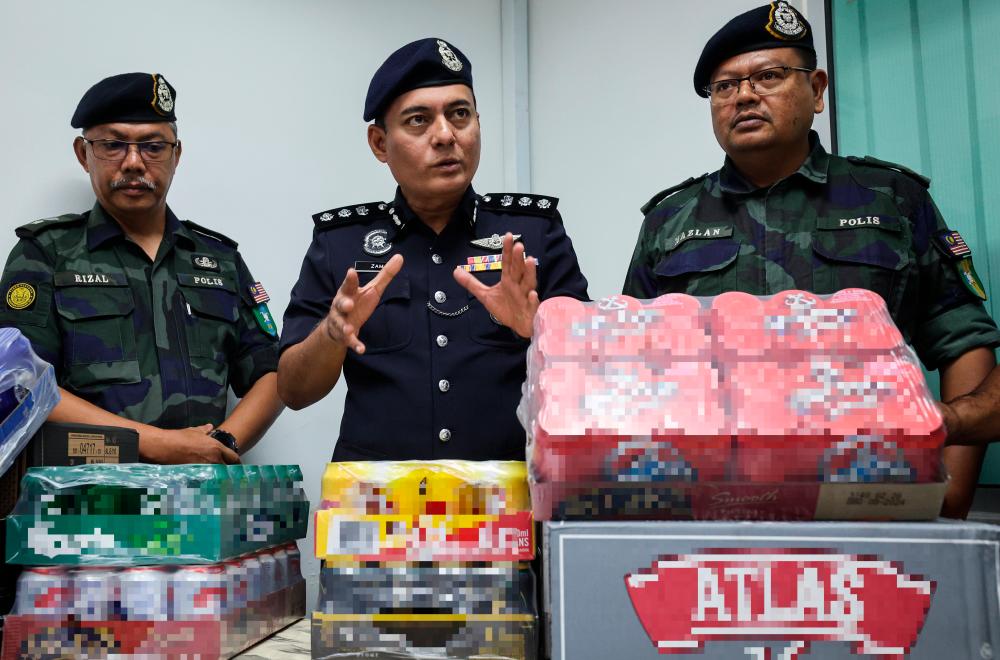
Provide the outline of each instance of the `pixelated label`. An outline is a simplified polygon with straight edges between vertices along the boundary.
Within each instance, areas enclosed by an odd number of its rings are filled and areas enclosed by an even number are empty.
[[[68,447],[67,452],[69,456],[74,457],[97,458],[104,458],[106,449],[105,436],[101,434],[79,433],[72,432],[68,434]],[[118,448],[114,447],[114,454],[116,457]]]
[[[816,507],[816,519],[835,519],[839,520],[866,519],[926,520],[935,518],[940,510],[941,498],[946,487],[946,483],[900,484],[825,484],[821,486]]]
[[[791,660],[806,652],[811,641],[846,641],[854,654],[900,657],[906,655],[917,640],[931,603],[935,582],[903,573],[900,565],[877,557],[840,554],[824,549],[801,548],[712,549],[700,554],[664,556],[648,568],[625,576],[627,591],[641,624],[660,653],[689,653],[701,649],[708,640],[786,640],[790,644],[781,657]]]

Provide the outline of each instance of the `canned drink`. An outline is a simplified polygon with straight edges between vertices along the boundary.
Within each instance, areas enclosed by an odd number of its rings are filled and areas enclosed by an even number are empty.
[[[288,557],[287,562],[288,569],[286,574],[289,585],[294,584],[302,579],[301,564],[301,554],[296,542],[293,541],[286,544],[284,547]]]
[[[277,590],[278,577],[277,572],[277,560],[271,552],[265,549],[258,552],[256,555],[261,565],[261,591],[262,597],[266,597]]]
[[[286,588],[292,584],[293,579],[289,572],[289,560],[288,553],[284,546],[275,546],[269,550],[276,560],[276,590],[281,590]]]
[[[173,590],[172,607],[172,619],[179,621],[202,619],[219,620],[228,613],[228,581],[225,569],[222,565],[208,565],[206,566],[185,566],[180,568],[173,574],[172,583]]]
[[[228,602],[231,609],[240,610],[247,606],[249,593],[249,576],[247,566],[239,559],[234,559],[223,562],[228,579],[229,593],[229,597]]]
[[[72,573],[75,596],[75,600],[69,612],[83,621],[105,621],[110,619],[117,609],[117,577],[113,569],[103,568],[80,568]]]
[[[123,617],[129,621],[166,621],[170,619],[170,591],[172,576],[169,568],[157,566],[127,567],[118,574],[119,596]]]
[[[248,555],[242,558],[242,562],[246,569],[247,573],[247,595],[248,601],[252,603],[263,599],[262,586],[262,568],[260,560],[254,555]]]
[[[70,614],[75,597],[72,577],[67,569],[59,567],[26,567],[18,579],[14,613],[22,615],[44,615],[65,616]]]

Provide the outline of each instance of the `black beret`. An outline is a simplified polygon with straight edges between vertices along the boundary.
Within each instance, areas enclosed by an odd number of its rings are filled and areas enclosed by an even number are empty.
[[[101,124],[118,122],[147,123],[176,121],[175,108],[176,92],[162,75],[146,73],[125,73],[105,78],[91,87],[81,99],[71,120],[72,128],[87,128]]]
[[[794,47],[815,52],[810,24],[798,11],[784,0],[780,0],[746,12],[732,19],[708,40],[696,66],[693,80],[696,93],[704,98],[708,96],[705,89],[711,81],[712,74],[721,63],[733,56],[753,51],[787,47]]]
[[[471,63],[461,51],[441,39],[427,38],[412,42],[400,48],[390,55],[375,73],[370,83],[365,103],[363,119],[368,122],[382,115],[395,98],[406,92],[419,88],[455,84],[463,84],[473,88]]]

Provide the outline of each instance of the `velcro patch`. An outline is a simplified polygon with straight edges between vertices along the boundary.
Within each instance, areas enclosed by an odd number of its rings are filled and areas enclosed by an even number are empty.
[[[884,230],[897,232],[901,230],[900,218],[891,216],[865,215],[854,217],[835,217],[819,218],[817,221],[817,227],[821,230],[830,230],[853,229],[865,227],[873,227]]]
[[[179,281],[182,285],[223,289],[231,291],[233,290],[223,277],[212,275],[197,275],[182,273],[177,275]]]
[[[124,275],[120,273],[101,273],[71,272],[54,272],[54,283],[56,287],[75,286],[127,286],[127,281]]]
[[[934,245],[946,256],[953,260],[960,260],[971,256],[971,250],[961,236],[958,231],[951,230],[947,230],[936,233],[934,237]]]

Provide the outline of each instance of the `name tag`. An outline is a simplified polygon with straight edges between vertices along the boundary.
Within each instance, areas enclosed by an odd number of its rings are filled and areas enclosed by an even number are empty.
[[[356,261],[354,265],[355,272],[379,272],[385,267],[385,262]]]
[[[860,216],[819,218],[817,221],[817,227],[821,230],[832,230],[853,229],[865,227],[873,227],[889,231],[901,231],[900,221],[898,217],[891,216],[871,215],[858,215]]]
[[[181,273],[178,277],[179,282],[183,285],[221,289],[225,289],[231,291],[233,290],[223,277],[211,275],[197,275]]]
[[[69,272],[56,272],[54,275],[54,284],[59,287],[68,286],[126,286],[127,282],[124,274],[118,273]]]
[[[733,229],[732,225],[718,225],[714,226],[707,226],[689,229],[681,232],[668,239],[666,246],[668,250],[672,250],[680,245],[684,242],[691,239],[711,239],[731,237],[733,234]]]

